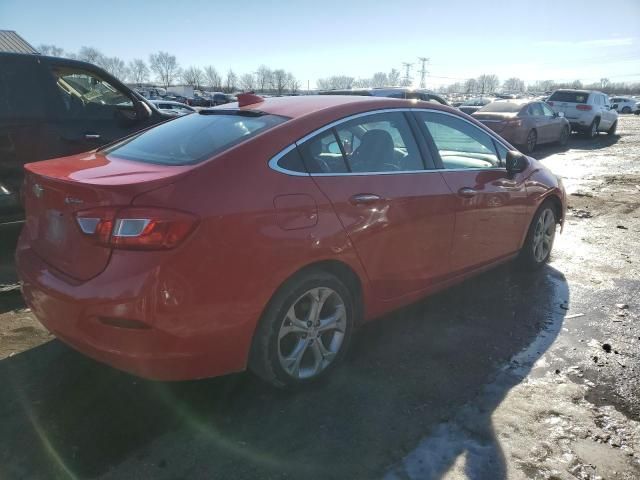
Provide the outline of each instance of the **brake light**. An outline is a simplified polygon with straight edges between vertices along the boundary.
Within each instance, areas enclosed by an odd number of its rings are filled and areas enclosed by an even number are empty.
[[[183,212],[153,207],[129,207],[119,208],[106,207],[81,211],[76,213],[76,219],[81,232],[99,244],[113,248],[128,249],[140,249],[153,250],[174,248],[187,238],[199,222],[196,216]]]
[[[590,105],[578,104],[576,107],[577,110],[584,111],[588,111],[592,110],[592,106]]]
[[[518,127],[522,125],[522,119],[518,118],[507,119],[506,124],[509,126],[513,126]]]

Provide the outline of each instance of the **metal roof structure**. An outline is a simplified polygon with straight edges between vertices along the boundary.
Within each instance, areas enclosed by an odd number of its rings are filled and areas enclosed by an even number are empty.
[[[0,30],[0,52],[24,53],[33,54],[38,54],[37,50],[14,31],[8,30]]]

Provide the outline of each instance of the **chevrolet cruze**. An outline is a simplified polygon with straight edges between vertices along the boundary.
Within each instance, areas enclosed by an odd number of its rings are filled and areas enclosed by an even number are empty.
[[[163,380],[196,379],[249,369],[276,386],[299,386],[329,373],[346,353],[353,332],[360,324],[513,258],[531,269],[542,265],[549,259],[557,226],[563,223],[566,207],[565,191],[558,178],[535,160],[517,152],[494,132],[452,108],[427,102],[371,97],[317,96],[264,99],[248,94],[239,96],[239,103],[202,111],[167,122],[92,152],[27,165],[23,198],[27,216],[16,255],[25,298],[39,320],[61,340],[92,358],[140,376]]]

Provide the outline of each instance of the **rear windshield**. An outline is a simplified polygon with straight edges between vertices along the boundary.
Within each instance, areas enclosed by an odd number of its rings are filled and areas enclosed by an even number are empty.
[[[478,111],[481,112],[518,112],[522,108],[522,104],[518,103],[510,102],[501,102],[493,102],[486,105]]]
[[[187,115],[165,123],[123,141],[105,149],[102,153],[125,159],[149,163],[169,165],[184,165],[200,163],[216,154],[283,122],[286,118],[274,115],[248,115],[229,113],[224,113]]]
[[[483,106],[491,102],[491,100],[486,98],[474,98],[468,100],[464,102],[461,106]]]
[[[587,103],[588,98],[589,94],[584,92],[558,91],[556,91],[549,97],[547,101],[553,101],[575,103]]]

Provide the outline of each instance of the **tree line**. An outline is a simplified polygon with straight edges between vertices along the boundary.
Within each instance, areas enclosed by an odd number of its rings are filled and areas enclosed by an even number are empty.
[[[120,58],[107,56],[95,48],[83,46],[77,53],[67,52],[54,45],[41,45],[37,48],[43,55],[47,55],[70,58],[88,62],[99,66],[121,81],[141,85],[154,80],[166,88],[177,83],[189,85],[197,89],[207,88],[216,91],[221,91],[231,93],[239,90],[246,91],[270,92],[280,95],[287,93],[297,93],[301,87],[300,83],[291,72],[280,69],[272,69],[264,65],[259,66],[255,72],[239,75],[230,68],[225,74],[219,73],[217,69],[211,65],[204,67],[190,66],[182,68],[174,55],[161,51],[149,55],[148,63],[142,59],[134,59],[126,63]]]
[[[141,59],[134,59],[126,63],[120,58],[107,56],[95,48],[84,46],[76,53],[68,52],[54,45],[41,45],[37,48],[43,54],[77,59],[98,65],[122,81],[140,85],[154,81],[165,87],[179,83],[190,85],[197,89],[207,89],[232,93],[240,90],[281,95],[286,93],[294,94],[300,91],[301,83],[292,73],[282,69],[272,69],[264,65],[259,66],[254,73],[237,74],[230,68],[224,75],[211,65],[203,67],[193,66],[181,67],[174,55],[161,51],[149,55],[148,61]],[[603,78],[598,82],[583,84],[579,79],[572,82],[558,82],[551,80],[541,80],[527,85],[524,80],[513,76],[501,83],[496,74],[482,74],[477,77],[438,88],[438,92],[452,94],[487,95],[497,92],[501,87],[503,92],[515,93],[536,92],[546,92],[559,88],[574,88],[597,89],[609,94],[640,94],[640,83],[631,84],[611,82],[608,78]],[[412,86],[410,78],[402,77],[399,70],[393,68],[388,72],[379,71],[367,78],[358,78],[346,75],[338,75],[316,79],[316,87],[321,90],[402,86]]]

